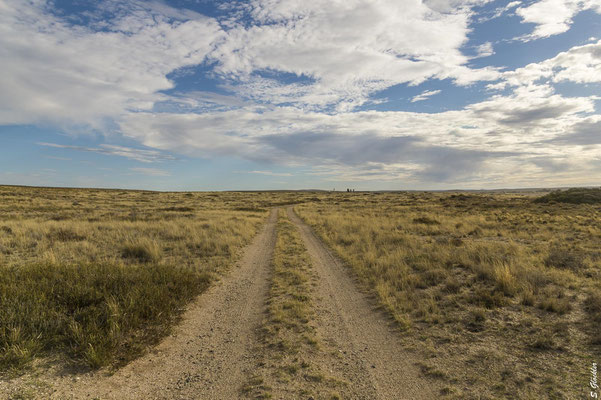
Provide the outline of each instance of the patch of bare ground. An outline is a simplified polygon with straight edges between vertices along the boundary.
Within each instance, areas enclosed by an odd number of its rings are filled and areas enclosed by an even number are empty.
[[[439,397],[440,383],[435,380],[424,378],[416,366],[418,360],[415,355],[401,345],[401,333],[391,323],[391,319],[375,309],[371,302],[364,294],[360,292],[340,261],[334,257],[309,227],[294,212],[292,208],[288,208],[288,217],[298,228],[310,256],[316,277],[315,298],[316,326],[317,336],[322,346],[319,364],[323,366],[327,372],[347,383],[341,390],[342,398],[357,399],[427,399]]]
[[[81,375],[65,374],[57,370],[22,376],[11,381],[3,382],[0,388],[0,398],[73,399],[233,399],[238,397],[240,389],[250,369],[256,367],[255,356],[251,351],[255,346],[256,330],[261,324],[268,287],[269,267],[275,240],[275,227],[277,212],[273,211],[260,234],[256,236],[235,268],[206,292],[185,311],[181,324],[153,350],[111,375],[105,370]]]

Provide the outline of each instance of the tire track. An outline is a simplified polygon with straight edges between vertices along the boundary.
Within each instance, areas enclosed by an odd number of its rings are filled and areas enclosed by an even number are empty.
[[[391,328],[387,318],[379,312],[375,312],[366,297],[358,291],[343,265],[338,261],[305,223],[289,207],[287,211],[290,219],[298,228],[313,262],[313,266],[318,277],[317,296],[316,300],[318,317],[317,328],[323,341],[330,347],[330,354],[337,353],[334,364],[331,359],[323,361],[330,363],[329,368],[338,371],[349,383],[350,399],[430,399],[440,397],[437,385],[421,376],[415,364],[416,360],[408,351],[404,350],[400,342],[399,333]]]

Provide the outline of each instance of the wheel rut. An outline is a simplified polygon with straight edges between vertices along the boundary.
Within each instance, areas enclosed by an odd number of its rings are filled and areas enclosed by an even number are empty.
[[[331,365],[325,367],[338,372],[348,383],[347,397],[354,399],[430,399],[439,397],[440,393],[437,387],[429,380],[423,378],[415,364],[416,358],[401,346],[400,333],[391,326],[390,320],[382,312],[376,311],[368,298],[360,292],[345,268],[314,233],[312,229],[297,216],[291,206],[287,210],[290,219],[298,228],[311,258],[315,272],[318,278],[316,291],[317,329],[330,354],[336,356],[322,361]]]

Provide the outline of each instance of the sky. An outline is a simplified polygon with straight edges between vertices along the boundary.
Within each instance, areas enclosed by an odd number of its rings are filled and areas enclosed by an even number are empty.
[[[249,0],[245,1],[161,0],[0,0],[0,184],[169,190],[335,189],[339,190],[476,189],[601,185],[601,0]]]

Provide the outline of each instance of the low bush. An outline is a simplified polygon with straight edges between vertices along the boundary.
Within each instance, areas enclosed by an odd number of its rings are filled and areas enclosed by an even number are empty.
[[[75,241],[83,241],[86,237],[70,229],[62,228],[57,229],[51,229],[47,236],[48,236],[48,239],[62,242]]]
[[[564,269],[568,269],[574,271],[581,269],[583,265],[584,258],[581,254],[574,250],[559,247],[555,247],[550,250],[548,255],[545,260],[545,266],[550,267],[554,267]]]
[[[432,218],[425,216],[421,216],[423,217],[418,217],[413,219],[413,223],[417,224],[434,225],[438,225],[441,223],[440,222]]]

